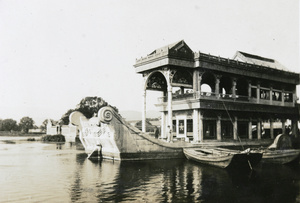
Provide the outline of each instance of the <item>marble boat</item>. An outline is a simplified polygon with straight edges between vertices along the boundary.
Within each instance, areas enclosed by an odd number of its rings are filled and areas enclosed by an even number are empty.
[[[173,143],[168,143],[141,132],[140,130],[129,124],[112,108],[108,106],[99,109],[98,114],[88,120],[81,112],[76,111],[71,114],[69,118],[71,123],[79,128],[79,138],[89,158],[101,158],[117,160],[137,160],[160,159],[185,158],[184,157],[182,146],[179,146]]]

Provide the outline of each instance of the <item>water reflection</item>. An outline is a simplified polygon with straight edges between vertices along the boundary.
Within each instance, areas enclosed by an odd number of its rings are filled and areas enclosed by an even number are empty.
[[[80,172],[81,179],[76,181],[72,188],[73,192],[72,201],[78,200],[82,198],[88,200],[102,202],[112,201],[123,202],[133,201],[154,202],[194,202],[201,201],[218,202],[222,199],[222,202],[279,202],[296,202],[299,198],[299,167],[294,168],[287,166],[272,166],[266,165],[260,166],[255,172],[241,172],[224,170],[212,167],[200,166],[196,163],[183,160],[175,160],[132,162],[115,162],[107,160],[99,161],[93,161],[87,160]]]
[[[145,161],[139,162],[121,162],[109,160],[89,160],[80,146],[68,143],[59,145],[46,143],[13,140],[14,145],[4,142],[0,142],[0,183],[1,189],[0,200],[4,202],[93,202],[300,202],[300,170],[299,165],[293,166],[269,165],[259,165],[254,172],[230,171],[212,167],[200,165],[192,161],[180,160]]]

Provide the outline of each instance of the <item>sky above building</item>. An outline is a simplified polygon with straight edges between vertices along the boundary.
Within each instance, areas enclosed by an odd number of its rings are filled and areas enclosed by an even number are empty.
[[[12,118],[18,121],[25,116],[29,116],[39,125],[47,118],[58,120],[67,110],[75,108],[82,98],[89,96],[97,96],[101,97],[110,104],[117,107],[121,111],[129,110],[142,111],[142,98],[143,80],[141,75],[135,73],[134,65],[136,58],[143,57],[158,48],[183,39],[193,51],[199,51],[218,56],[232,58],[237,50],[277,60],[291,71],[299,73],[299,0],[274,0],[270,1],[252,0],[217,0],[193,0],[189,1],[169,0],[164,1],[160,0],[143,1],[135,0],[0,0],[0,119]],[[155,110],[156,93],[151,92],[147,93],[148,110]]]

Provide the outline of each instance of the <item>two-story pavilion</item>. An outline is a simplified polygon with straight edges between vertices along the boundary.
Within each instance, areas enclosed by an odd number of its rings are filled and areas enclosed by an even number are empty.
[[[146,106],[146,90],[162,91],[164,96],[158,99],[157,107],[161,113],[161,138],[167,138],[167,125],[172,126],[174,136],[178,138],[188,138],[194,142],[200,142],[207,139],[223,140],[238,139],[238,137],[246,139],[261,139],[265,137],[262,131],[262,123],[268,123],[270,127],[269,138],[274,138],[274,122],[281,122],[283,132],[285,132],[285,124],[287,119],[291,120],[292,131],[295,135],[298,131],[299,109],[296,100],[296,87],[300,82],[299,74],[289,71],[275,60],[238,51],[233,59],[229,59],[193,51],[189,47],[184,41],[180,41],[155,50],[147,56],[136,60],[135,68],[136,72],[142,74],[144,81],[144,105],[142,121],[142,130],[145,131]],[[254,126],[258,131],[253,133]]]

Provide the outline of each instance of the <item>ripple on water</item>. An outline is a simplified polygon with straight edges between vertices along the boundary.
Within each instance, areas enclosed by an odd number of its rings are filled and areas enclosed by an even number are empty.
[[[257,202],[269,202],[287,199],[290,203],[299,201],[300,175],[300,169],[287,166],[275,166],[263,165],[251,174],[233,173],[217,168],[203,166],[194,162],[182,160],[145,161],[137,162],[121,162],[109,160],[88,160],[83,150],[77,150],[76,145],[61,144],[60,148],[55,144],[36,142],[16,141],[16,144],[0,143],[0,200],[4,202],[128,202],[195,202],[199,201],[216,202],[220,201],[235,202],[241,199],[245,202],[253,200]]]

